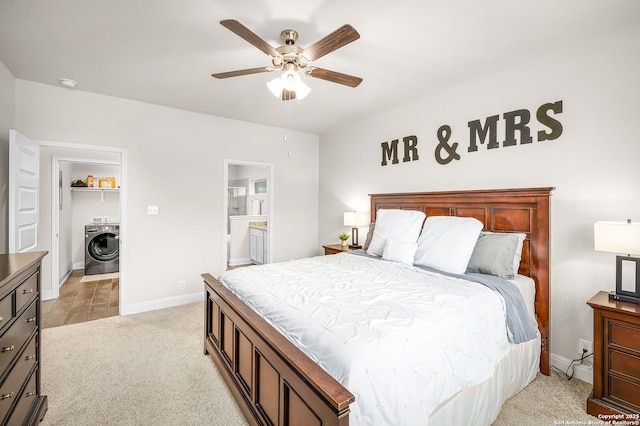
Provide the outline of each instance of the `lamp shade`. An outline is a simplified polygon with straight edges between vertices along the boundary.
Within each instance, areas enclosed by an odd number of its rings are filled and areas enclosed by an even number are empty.
[[[599,221],[594,224],[594,245],[596,251],[612,252],[612,253],[640,255],[640,223],[636,222],[617,222]]]
[[[296,91],[296,98],[297,100],[301,100],[305,98],[310,92],[311,90],[312,89],[301,80],[300,79],[296,86],[295,93]]]
[[[281,95],[282,91],[284,87],[284,83],[280,77],[277,78],[272,80],[268,82],[267,83],[268,88],[270,91],[274,96],[279,98]]]
[[[352,211],[354,212],[344,212],[344,226],[359,227],[368,225],[368,213],[364,212],[358,212]]]
[[[295,92],[295,99],[301,100],[307,96],[310,92],[311,88],[307,86],[296,72],[288,70],[279,77],[266,83],[271,93],[278,98],[283,98],[283,90],[290,92]]]

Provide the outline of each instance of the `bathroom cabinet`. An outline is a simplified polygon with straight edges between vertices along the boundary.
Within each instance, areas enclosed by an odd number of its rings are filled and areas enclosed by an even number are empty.
[[[249,228],[250,234],[250,258],[252,263],[257,264],[261,264],[268,263],[268,245],[267,230],[251,227]]]

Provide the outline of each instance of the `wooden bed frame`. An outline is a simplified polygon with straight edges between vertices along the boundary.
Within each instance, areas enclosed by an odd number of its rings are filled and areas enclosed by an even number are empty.
[[[351,393],[209,274],[203,274],[206,295],[204,353],[211,356],[250,424],[263,425],[348,425],[349,406],[355,399]],[[371,194],[371,221],[379,208],[395,208],[421,210],[428,216],[453,216],[474,217],[483,222],[485,230],[499,232],[522,232],[527,234],[519,273],[532,277],[536,284],[536,302],[535,309],[541,335],[540,372],[549,376],[549,199],[552,188],[518,189],[381,194]]]

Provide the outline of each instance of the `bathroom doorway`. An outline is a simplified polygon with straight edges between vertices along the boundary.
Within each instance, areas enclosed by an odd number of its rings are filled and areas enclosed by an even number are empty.
[[[236,267],[257,264],[269,263],[273,255],[272,240],[271,235],[273,231],[273,164],[238,160],[225,160],[224,172],[223,211],[224,216],[223,245],[223,270]]]

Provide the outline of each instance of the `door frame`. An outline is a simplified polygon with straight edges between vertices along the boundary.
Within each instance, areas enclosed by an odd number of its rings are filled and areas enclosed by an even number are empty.
[[[227,233],[228,211],[228,201],[227,192],[229,176],[229,165],[256,167],[262,167],[267,169],[267,181],[268,215],[267,226],[269,263],[273,257],[273,249],[274,211],[273,207],[274,203],[274,164],[270,163],[243,160],[229,159],[224,159],[223,175],[222,204],[222,213],[223,217],[222,224],[222,271],[227,271]]]
[[[33,141],[44,147],[98,152],[117,153],[120,157],[120,189],[119,193],[120,235],[119,286],[119,306],[120,316],[127,313],[122,311],[127,307],[126,298],[127,240],[127,149],[117,147],[42,140],[33,139]],[[55,298],[59,297],[59,246],[58,239],[55,235],[59,227],[58,216],[59,201],[58,184],[58,175],[59,167],[54,167],[52,163],[51,196],[51,252],[52,258],[51,269],[52,294],[46,296],[52,296],[55,292]],[[43,291],[43,300],[45,295]]]
[[[115,161],[83,158],[71,157],[64,157],[53,155],[51,158],[51,222],[51,256],[52,262],[51,266],[52,284],[52,292],[48,294],[46,299],[59,298],[59,289],[63,282],[59,279],[60,273],[59,267],[60,247],[59,231],[60,225],[59,209],[60,201],[60,194],[58,184],[58,179],[60,167],[60,162],[65,162],[87,164],[94,164],[116,166],[120,167],[122,173],[122,167],[120,161]],[[120,206],[122,202],[121,190],[118,194]],[[120,177],[121,189],[125,185]],[[122,246],[119,251],[122,252]]]

